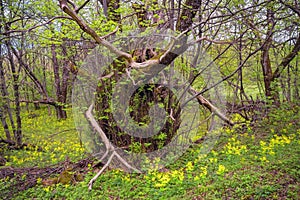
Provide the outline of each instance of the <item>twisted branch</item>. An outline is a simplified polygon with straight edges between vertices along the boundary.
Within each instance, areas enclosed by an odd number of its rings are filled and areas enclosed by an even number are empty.
[[[141,171],[132,166],[123,158],[119,154],[109,140],[106,135],[97,122],[93,116],[92,111],[94,106],[93,103],[92,103],[86,112],[86,116],[90,123],[92,127],[96,130],[99,135],[101,139],[105,145],[106,150],[104,154],[101,158],[100,160],[102,161],[103,160],[108,156],[111,151],[112,153],[109,158],[105,165],[102,168],[90,181],[88,185],[89,190],[93,189],[92,188],[92,186],[95,181],[103,172],[109,165],[114,157],[116,157],[123,165],[129,169],[131,169],[139,173],[141,173]]]

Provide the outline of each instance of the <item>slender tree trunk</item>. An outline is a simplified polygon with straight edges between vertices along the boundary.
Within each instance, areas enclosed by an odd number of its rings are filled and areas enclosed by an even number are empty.
[[[11,50],[11,43],[7,42],[6,43],[8,56],[9,58],[10,65],[13,78],[13,87],[15,106],[15,113],[17,126],[15,131],[14,133],[14,137],[18,146],[21,146],[22,144],[22,125],[20,113],[21,108],[20,108],[19,89],[19,80],[18,82],[19,77],[19,73],[16,69],[16,68],[13,56]]]
[[[6,121],[6,117],[4,113],[3,112],[2,108],[0,106],[0,117],[1,121],[6,137],[7,140],[11,140],[11,137],[8,125]]]
[[[5,74],[3,65],[3,61],[4,59],[2,54],[3,54],[2,50],[4,46],[4,44],[2,43],[0,43],[0,87],[1,93],[0,106],[0,115],[2,126],[3,126],[6,137],[9,140],[11,140],[11,136],[8,125],[6,120],[6,116],[8,113],[12,127],[13,132],[15,129],[13,120],[9,105],[10,105],[6,83]],[[3,3],[4,2],[0,1],[0,8],[1,12],[0,23],[0,33],[2,34],[3,23],[4,11]]]
[[[70,73],[69,68],[71,68],[72,63],[67,58],[67,50],[64,44],[62,46],[62,50],[64,57],[65,57],[64,62],[62,73],[61,86],[60,93],[61,91],[60,97],[61,95],[61,102],[65,105],[67,102],[68,91],[69,85],[69,81]],[[67,118],[67,113],[63,108],[62,110],[62,118],[65,119]]]
[[[271,88],[272,72],[270,60],[269,55],[269,47],[264,47],[261,56],[261,64],[264,78],[264,82],[265,92],[266,97],[269,97],[273,99],[272,96]]]
[[[52,57],[53,67],[54,77],[54,81],[56,93],[57,102],[58,102],[55,106],[57,118],[60,119],[66,119],[67,117],[66,110],[65,112],[64,108],[66,101],[67,84],[68,74],[66,67],[64,66],[62,77],[63,78],[62,82],[60,76],[59,63],[57,59],[56,48],[57,47],[53,44],[51,47]]]
[[[44,100],[49,100],[48,94],[45,87],[43,86],[39,80],[35,75],[28,65],[28,64],[25,63],[17,50],[12,46],[10,46],[11,50],[21,66],[24,70],[25,72],[34,83],[36,86],[38,90],[41,95],[42,97],[43,95]]]
[[[47,68],[47,62],[44,60],[46,60],[44,56],[42,56],[41,59],[41,64],[43,67],[43,77],[42,84],[45,89],[46,91],[47,89],[47,78],[46,74]],[[50,105],[47,105],[48,111],[48,115],[50,116],[52,115],[51,110],[51,109]],[[43,52],[40,53],[43,54]]]
[[[150,26],[149,25],[147,21],[147,11],[145,7],[145,5],[138,3],[133,3],[132,5],[136,12],[137,19],[138,23],[138,25],[141,31],[145,31],[146,28]]]
[[[4,128],[5,136],[6,134],[6,139],[11,140],[11,136],[6,119],[6,115],[3,109],[1,109],[6,107],[5,104],[7,103],[5,99],[7,98],[6,91],[6,85],[4,73],[3,64],[3,59],[1,59],[0,62],[0,87],[1,91],[0,112],[0,116],[3,128]],[[0,56],[1,54],[1,46],[0,48]],[[7,110],[6,108],[5,110]]]
[[[294,90],[294,96],[293,94],[294,98],[294,102],[298,102],[300,100],[299,89],[299,85],[298,80],[299,82],[298,78],[299,80],[298,71],[298,58],[296,61],[295,69],[294,78],[293,85],[294,83],[294,88],[295,92]]]
[[[267,29],[266,39],[263,44],[262,49],[261,57],[260,61],[262,68],[264,78],[265,96],[270,99],[277,105],[280,103],[278,90],[277,92],[275,87],[271,84],[275,84],[274,82],[272,69],[269,52],[271,47],[272,41],[272,37],[274,29],[275,24],[274,19],[274,12],[268,8],[267,12],[268,30]]]
[[[175,24],[174,20],[175,12],[174,14],[175,10],[175,7],[174,0],[171,0],[170,3],[171,4],[170,7],[171,7],[170,12],[170,21],[169,19],[170,23],[170,29],[173,30],[175,29],[174,23]]]
[[[120,22],[121,20],[121,16],[120,12],[117,12],[117,10],[120,6],[120,0],[100,0],[101,3],[104,11],[104,13],[108,20],[110,20],[116,22],[119,26],[119,30],[122,30],[122,26]]]
[[[39,102],[34,102],[34,106],[35,110],[39,110],[40,109],[40,105]],[[36,99],[34,90],[32,87],[31,92],[32,96],[32,100],[35,101],[39,99]]]
[[[51,47],[53,67],[54,78],[54,82],[56,93],[57,102],[61,103],[61,93],[60,89],[61,89],[60,83],[59,68],[59,64],[57,58],[56,51],[56,47],[53,43],[51,46]],[[55,106],[57,118],[59,119],[63,119],[63,109],[62,105],[57,105]]]
[[[287,69],[287,92],[286,97],[287,95],[287,101],[290,102],[291,102],[291,75],[290,70],[291,66],[289,65]]]
[[[3,114],[2,116],[4,121],[6,119],[6,115],[8,115],[10,123],[13,133],[15,133],[16,129],[13,117],[12,112],[10,107],[9,94],[6,87],[6,82],[4,73],[4,69],[1,61],[0,70],[0,76],[1,90],[2,100]],[[6,133],[7,139],[11,139],[11,135],[7,133],[7,135]],[[6,124],[8,123],[4,123],[4,125]]]

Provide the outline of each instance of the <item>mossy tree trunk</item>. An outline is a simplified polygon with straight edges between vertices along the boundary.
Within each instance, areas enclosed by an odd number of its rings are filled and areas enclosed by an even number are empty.
[[[165,86],[157,84],[145,84],[138,88],[132,95],[129,102],[130,116],[136,123],[137,126],[146,126],[150,124],[149,109],[155,104],[163,104],[163,108],[166,112],[167,117],[165,123],[158,133],[143,133],[146,135],[155,135],[151,137],[136,137],[127,133],[118,126],[118,122],[114,118],[111,107],[113,89],[115,85],[121,78],[125,71],[126,60],[118,57],[103,74],[102,77],[106,77],[111,74],[110,78],[100,78],[96,93],[96,101],[95,105],[96,115],[100,126],[106,134],[107,138],[117,147],[131,151],[138,152],[151,152],[161,148],[171,141],[180,125],[180,106],[177,98],[169,88]],[[148,56],[143,55],[135,57],[138,59],[142,57],[145,58]],[[139,51],[143,53],[147,51]],[[151,57],[147,58],[151,60]],[[153,131],[152,129],[148,131]]]

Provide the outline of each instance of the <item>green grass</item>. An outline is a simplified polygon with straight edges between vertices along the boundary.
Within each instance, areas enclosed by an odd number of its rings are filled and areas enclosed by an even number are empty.
[[[61,184],[45,186],[39,183],[34,187],[17,194],[13,199],[298,199],[300,195],[300,124],[299,106],[284,106],[271,112],[268,117],[250,127],[248,123],[246,127],[242,128],[238,125],[231,129],[226,128],[222,129],[222,135],[212,151],[207,154],[200,154],[201,143],[192,147],[176,162],[159,171],[150,171],[145,174],[130,174],[117,170],[106,170],[97,180],[91,192],[87,190],[87,184],[98,169],[89,169],[83,181],[76,184],[65,185]],[[71,118],[65,121],[57,121],[54,116],[48,116],[46,110],[40,110],[36,119],[28,119],[24,114],[24,133],[27,142],[42,146],[46,152],[28,151],[5,151],[6,157],[9,161],[8,165],[17,167],[32,166],[44,166],[65,160],[66,155],[74,161],[86,156],[81,146]],[[9,179],[0,181],[0,188],[4,190]],[[237,116],[232,117],[238,120]]]
[[[70,117],[66,120],[56,120],[55,113],[52,109],[53,116],[49,115],[46,107],[41,109],[30,112],[23,112],[22,117],[22,129],[24,137],[23,139],[25,143],[30,144],[24,151],[16,150],[5,151],[5,157],[8,161],[5,166],[24,167],[37,166],[42,167],[54,164],[63,161],[68,157],[72,160],[78,160],[84,156],[84,148],[80,145],[80,141],[72,117],[72,113],[68,111]],[[0,136],[4,137],[3,131],[1,128]],[[37,148],[42,148],[42,151],[38,151]]]

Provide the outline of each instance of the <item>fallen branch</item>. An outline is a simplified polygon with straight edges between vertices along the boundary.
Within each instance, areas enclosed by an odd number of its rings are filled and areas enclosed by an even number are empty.
[[[23,144],[19,146],[15,141],[11,140],[2,139],[0,136],[0,143],[2,143],[7,144],[9,149],[19,150],[23,149],[30,150],[36,150],[41,152],[43,151],[42,147],[37,146],[32,144],[23,143]]]
[[[51,99],[49,100],[25,100],[21,99],[20,102],[27,103],[40,104],[44,104],[53,106],[57,107],[55,106],[59,106],[59,102],[57,102]]]
[[[73,172],[79,172],[84,175],[89,172],[88,167],[91,163],[92,165],[94,161],[91,157],[89,157],[78,161],[72,162],[67,159],[65,161],[54,164],[49,166],[41,167],[37,167],[37,166],[25,168],[4,167],[0,168],[0,180],[5,182],[5,190],[1,190],[1,195],[2,199],[13,199],[18,193],[33,187],[38,184],[38,179],[42,179],[44,181],[54,176],[59,175],[65,171],[70,170]]]
[[[132,166],[123,158],[119,154],[109,140],[104,132],[101,128],[98,123],[93,116],[92,112],[94,105],[92,103],[86,112],[86,116],[89,121],[91,126],[96,130],[105,146],[106,150],[104,154],[101,158],[100,161],[102,161],[108,156],[111,151],[112,153],[108,160],[102,168],[90,181],[88,185],[89,190],[93,189],[92,188],[92,186],[95,181],[103,172],[109,165],[114,157],[116,157],[124,166],[137,172],[141,173],[141,171],[137,169]]]
[[[76,130],[74,127],[73,129],[69,129],[57,132],[49,136],[48,138],[51,138],[62,133],[64,133],[70,131],[76,131]]]
[[[206,99],[201,95],[200,94],[195,97],[200,101],[198,102],[202,103],[200,104],[204,106],[217,116],[222,120],[226,122],[228,124],[232,126],[235,124],[229,119],[215,106]],[[197,91],[196,91],[192,88],[190,88],[189,91],[192,95],[194,95],[198,94]]]

